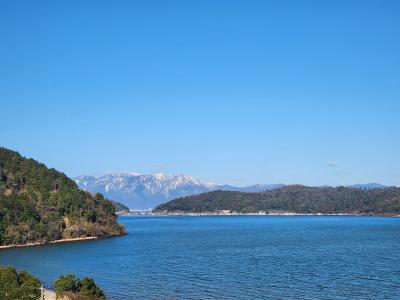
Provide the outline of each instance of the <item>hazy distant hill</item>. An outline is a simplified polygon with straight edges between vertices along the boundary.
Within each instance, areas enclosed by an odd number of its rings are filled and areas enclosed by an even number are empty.
[[[380,214],[395,215],[400,215],[400,188],[395,187],[391,187],[375,189],[365,189],[346,187],[310,187],[294,185],[259,193],[249,193],[222,191],[215,191],[187,197],[176,199],[164,204],[159,205],[154,211],[159,212],[213,212],[221,210],[226,210],[245,213],[262,211],[269,212],[317,213],[325,213],[329,214],[338,213],[382,215]]]
[[[143,175],[135,173],[122,173],[118,174],[109,174],[102,176],[81,176],[74,179],[80,188],[92,192],[100,192],[109,198],[122,203],[131,208],[144,209],[152,208],[171,199],[217,190],[252,192],[259,192],[272,189],[283,186],[282,184],[272,185],[254,185],[247,187],[236,187],[212,183],[189,176],[184,175],[157,173],[149,175]]]
[[[35,242],[46,242],[64,238],[93,237],[101,237],[124,234],[125,229],[117,223],[114,204],[107,200],[99,193],[94,196],[87,192],[80,190],[74,181],[70,179],[62,173],[53,169],[49,169],[44,165],[34,160],[22,157],[19,153],[0,147],[0,245],[24,244]]]
[[[348,187],[363,189],[367,190],[376,189],[380,189],[388,187],[386,186],[381,184],[375,183],[369,183],[365,184],[357,184],[351,185]]]

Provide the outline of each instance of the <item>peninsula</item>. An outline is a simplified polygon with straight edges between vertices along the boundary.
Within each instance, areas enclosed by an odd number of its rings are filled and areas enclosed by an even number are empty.
[[[62,173],[54,169],[49,169],[45,165],[34,160],[25,158],[15,151],[0,147],[0,246],[24,246],[58,242],[62,242],[101,238],[126,234],[124,227],[117,222],[117,217],[115,213],[116,205],[111,202],[98,193],[94,195],[79,189],[75,182]]]
[[[186,214],[197,215],[218,214],[222,215],[251,214],[290,215],[377,215],[397,216],[400,215],[400,188],[396,187],[379,188],[370,190],[350,187],[310,187],[299,185],[291,185],[272,190],[259,193],[249,193],[225,191],[215,191],[187,197],[179,198],[158,206],[152,212],[156,214]]]

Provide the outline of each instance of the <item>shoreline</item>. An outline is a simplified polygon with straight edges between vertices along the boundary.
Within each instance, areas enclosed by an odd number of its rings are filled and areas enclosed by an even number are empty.
[[[400,217],[400,215],[387,214],[383,214],[349,213],[331,213],[333,214],[325,213],[302,213],[282,212],[266,213],[262,212],[256,213],[247,213],[227,212],[221,211],[223,212],[202,212],[198,213],[192,212],[180,212],[152,213],[154,212],[148,213],[136,213],[122,214],[118,215],[127,217],[132,216],[158,216],[162,217],[173,216],[353,216],[376,217]]]
[[[19,248],[29,247],[38,246],[48,245],[53,244],[57,244],[64,243],[75,242],[91,240],[96,240],[100,238],[96,237],[82,237],[80,238],[75,238],[63,239],[46,242],[40,242],[23,244],[13,245],[6,245],[0,246],[0,250],[4,249]]]

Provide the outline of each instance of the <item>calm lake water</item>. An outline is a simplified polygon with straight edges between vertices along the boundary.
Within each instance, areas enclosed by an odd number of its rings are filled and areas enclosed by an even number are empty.
[[[73,273],[80,277],[87,276],[93,277],[111,299],[167,299],[170,295],[175,299],[400,299],[400,218],[350,217],[294,217],[244,216],[240,217],[123,217],[119,219],[129,231],[129,235],[110,239],[0,251],[0,264],[25,269],[37,276],[48,286],[61,274]]]

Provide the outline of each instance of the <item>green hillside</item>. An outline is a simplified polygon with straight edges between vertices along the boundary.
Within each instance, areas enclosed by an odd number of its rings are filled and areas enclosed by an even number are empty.
[[[22,157],[19,153],[0,147],[0,245],[12,245],[39,242],[47,242],[65,238],[92,237],[104,237],[125,234],[125,229],[118,224],[114,205],[100,194],[93,196],[86,192],[79,189],[75,182],[62,173],[50,168],[34,160]]]
[[[154,212],[164,212],[168,213],[185,212],[197,213],[204,212],[214,212],[224,210],[241,213],[254,213],[262,211],[269,213],[282,212],[305,213],[320,213],[333,214],[337,213],[358,214],[381,215],[400,215],[400,189],[396,187],[366,190],[346,187],[310,187],[294,185],[260,193],[249,193],[222,191],[215,191],[187,197],[176,199],[161,205],[155,208]]]
[[[119,214],[129,213],[130,210],[129,209],[127,206],[121,203],[116,201],[110,200],[113,204],[115,207],[115,211],[118,215]]]

